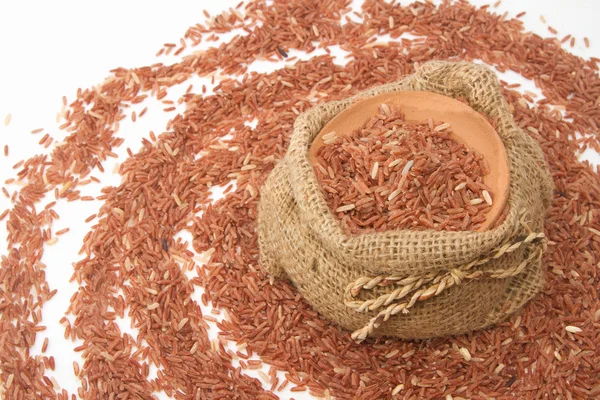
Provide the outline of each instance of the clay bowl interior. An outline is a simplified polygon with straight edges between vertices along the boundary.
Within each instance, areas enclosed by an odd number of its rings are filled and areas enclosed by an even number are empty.
[[[464,103],[449,97],[429,92],[412,91],[386,93],[360,100],[353,104],[337,115],[325,125],[312,143],[309,153],[309,161],[313,166],[316,162],[316,156],[318,149],[324,145],[322,136],[335,131],[337,135],[349,135],[358,129],[379,112],[379,105],[384,104],[399,108],[404,115],[407,122],[418,123],[426,123],[431,117],[435,123],[450,123],[451,138],[480,154],[488,163],[490,172],[483,177],[483,181],[492,191],[493,202],[486,219],[477,231],[483,231],[489,229],[499,218],[506,204],[508,197],[510,178],[508,160],[504,146],[496,131],[484,117]]]

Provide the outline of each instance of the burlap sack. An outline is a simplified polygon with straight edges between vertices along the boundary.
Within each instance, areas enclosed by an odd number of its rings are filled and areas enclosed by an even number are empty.
[[[259,238],[261,265],[269,273],[279,278],[288,277],[309,303],[326,318],[354,332],[353,337],[360,341],[368,336],[385,335],[407,338],[424,338],[463,333],[483,328],[500,321],[524,305],[543,286],[541,255],[545,247],[543,221],[553,190],[552,180],[540,149],[536,142],[516,126],[493,72],[482,66],[466,63],[436,62],[423,64],[415,74],[393,83],[373,88],[351,98],[318,106],[297,117],[289,148],[284,159],[275,167],[262,189],[259,210]],[[408,90],[430,91],[467,100],[472,108],[496,121],[497,131],[504,143],[508,155],[511,177],[508,215],[499,227],[485,232],[449,232],[400,230],[347,236],[328,207],[307,156],[311,142],[328,121],[358,98],[387,92]]]

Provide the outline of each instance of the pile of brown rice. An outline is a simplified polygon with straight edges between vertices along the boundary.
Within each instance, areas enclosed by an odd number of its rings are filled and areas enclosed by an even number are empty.
[[[435,123],[430,119],[428,124],[407,123],[398,109],[382,104],[379,113],[358,130],[347,135],[340,135],[333,131],[323,137],[324,146],[318,149],[314,169],[329,207],[340,220],[346,232],[352,234],[368,231],[381,231],[394,229],[472,230],[478,229],[485,219],[492,202],[491,191],[482,181],[489,168],[483,158],[451,138],[451,128],[449,123]]]
[[[190,88],[182,98],[187,111],[173,118],[166,132],[157,138],[153,134],[121,165],[122,185],[105,188],[99,199],[105,201],[82,245],[83,258],[76,263],[73,276],[80,286],[67,311],[76,318],[72,325],[64,318],[65,336],[82,341],[73,350],[81,353],[86,363],[75,368],[81,383],[77,394],[84,398],[150,398],[160,389],[178,399],[274,399],[281,387],[344,399],[416,398],[596,398],[600,396],[600,286],[598,265],[600,261],[600,175],[590,165],[578,161],[577,155],[588,145],[598,149],[600,81],[596,59],[585,60],[568,53],[557,38],[544,38],[524,31],[522,23],[461,2],[434,5],[428,2],[402,6],[378,0],[364,1],[361,24],[341,15],[348,11],[348,1],[254,1],[216,16],[211,23],[189,28],[182,43],[194,44],[243,25],[245,32],[219,47],[185,57],[177,64],[115,70],[105,84],[79,90],[62,127],[70,135],[47,156],[36,156],[15,165],[15,180],[23,183],[12,209],[2,214],[8,228],[8,251],[2,255],[0,271],[0,377],[5,399],[71,397],[45,374],[62,360],[58,354],[30,354],[30,349],[43,326],[42,305],[56,293],[46,282],[41,261],[45,242],[52,240],[50,225],[58,217],[51,204],[42,210],[34,206],[44,195],[84,202],[78,187],[98,180],[92,175],[123,141],[114,134],[129,105],[150,96],[164,97],[170,87],[195,75],[206,76],[218,70],[233,77],[223,78],[211,96]],[[511,69],[536,82],[547,100],[535,103],[513,90],[519,85],[504,85],[518,124],[543,146],[557,188],[545,228],[551,247],[545,255],[547,289],[509,321],[491,329],[462,336],[415,342],[379,339],[356,345],[347,333],[319,317],[287,282],[270,282],[257,263],[256,209],[261,183],[285,152],[294,118],[315,103],[346,97],[368,87],[393,81],[413,71],[413,64],[432,59],[476,59],[506,70]],[[308,50],[338,44],[351,55],[346,66],[336,65],[331,55],[315,56],[306,62],[287,59],[287,67],[269,73],[238,76],[256,59],[283,59],[290,49]],[[204,301],[227,311],[218,341],[209,341],[205,317],[190,296],[197,284],[205,288]],[[182,229],[192,230],[195,251],[212,250],[209,263],[195,266],[190,250],[173,236]],[[255,353],[271,366],[267,389],[241,369],[257,367],[257,361],[243,361]],[[136,338],[122,333],[114,320],[127,309],[140,334]],[[237,187],[211,206],[208,191],[213,185],[228,186],[233,180]],[[234,354],[222,344],[231,339],[244,348]],[[150,364],[160,367],[157,379],[148,379]],[[378,44],[376,36],[386,34],[398,40]],[[198,277],[188,280],[186,270],[195,270]],[[416,35],[416,39],[399,38],[404,32]],[[231,359],[240,359],[242,368],[234,368]],[[575,132],[592,135],[578,141]],[[285,379],[276,377],[276,370],[285,371]],[[244,122],[258,120],[255,129]]]

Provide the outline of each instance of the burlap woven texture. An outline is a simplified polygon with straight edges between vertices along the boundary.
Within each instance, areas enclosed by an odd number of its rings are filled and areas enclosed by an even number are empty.
[[[543,232],[543,221],[554,188],[540,146],[515,124],[494,73],[485,67],[473,64],[435,61],[422,65],[415,74],[393,83],[373,88],[346,100],[332,102],[315,107],[297,118],[288,151],[272,172],[262,189],[259,210],[259,238],[261,265],[269,273],[279,278],[289,278],[309,303],[326,318],[352,331],[365,326],[378,311],[360,313],[344,304],[344,293],[349,284],[361,277],[382,275],[419,276],[430,273],[442,274],[452,269],[488,255],[504,243],[518,240],[526,234],[519,222],[522,211],[527,211],[526,220],[533,231]],[[497,131],[504,143],[509,158],[511,181],[508,203],[510,210],[504,222],[496,228],[485,232],[447,232],[398,230],[349,236],[344,233],[337,219],[328,208],[308,158],[308,151],[314,138],[328,121],[358,98],[388,92],[410,90],[429,91],[466,100],[472,108],[496,121]],[[543,284],[541,260],[535,259],[517,276],[500,279],[488,278],[462,282],[427,300],[416,303],[408,313],[395,315],[378,327],[373,334],[412,339],[464,333],[486,327],[501,321],[520,308],[539,291]],[[522,262],[532,250],[525,246],[476,268],[487,271],[513,267]],[[361,300],[378,296],[395,289],[392,285],[378,288],[361,295]]]

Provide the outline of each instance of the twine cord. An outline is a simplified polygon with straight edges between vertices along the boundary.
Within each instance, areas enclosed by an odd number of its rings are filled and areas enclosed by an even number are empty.
[[[431,273],[421,276],[415,276],[403,277],[395,275],[389,276],[381,275],[374,277],[362,277],[348,285],[345,294],[344,304],[358,312],[373,311],[385,307],[362,328],[352,333],[352,338],[359,342],[365,339],[384,322],[394,315],[401,313],[408,313],[410,308],[417,302],[427,300],[440,294],[446,289],[458,285],[463,281],[484,278],[502,279],[518,275],[533,261],[539,261],[546,247],[546,239],[543,232],[533,232],[525,220],[527,214],[523,211],[518,223],[528,235],[523,238],[514,242],[506,242],[489,255],[448,271],[441,274]],[[531,252],[521,263],[510,268],[487,271],[478,270],[472,271],[473,267],[479,266],[517,250],[524,246],[536,246],[536,250]],[[399,286],[393,291],[375,298],[362,301],[356,299],[361,291],[390,285]]]

